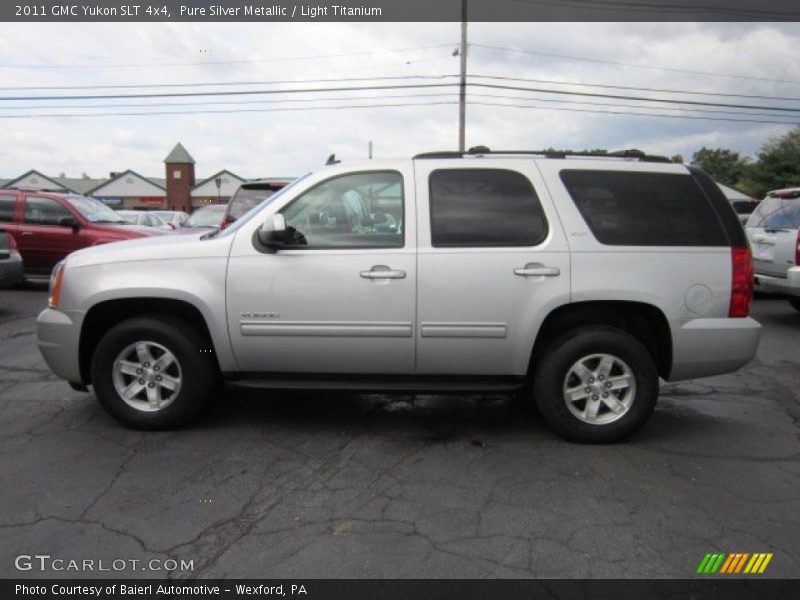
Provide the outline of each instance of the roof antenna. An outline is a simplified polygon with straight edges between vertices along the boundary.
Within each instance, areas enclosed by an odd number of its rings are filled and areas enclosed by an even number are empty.
[[[332,153],[328,158],[326,162],[326,166],[340,163],[341,161],[336,159],[335,157],[335,153]]]

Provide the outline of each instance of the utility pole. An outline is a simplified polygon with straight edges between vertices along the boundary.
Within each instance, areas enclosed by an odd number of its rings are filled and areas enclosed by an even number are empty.
[[[461,0],[462,17],[461,26],[460,66],[459,114],[459,152],[465,152],[466,95],[466,79],[467,57],[467,0]]]

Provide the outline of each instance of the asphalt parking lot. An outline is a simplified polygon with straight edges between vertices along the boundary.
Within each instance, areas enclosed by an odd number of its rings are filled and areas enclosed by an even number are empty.
[[[800,565],[800,314],[782,300],[757,299],[752,312],[765,328],[757,359],[737,374],[662,387],[660,403],[650,423],[628,443],[603,447],[568,444],[549,432],[535,413],[513,398],[296,394],[262,397],[227,391],[199,423],[178,432],[143,433],[125,430],[102,411],[92,395],[75,392],[48,371],[35,347],[34,320],[47,299],[44,288],[0,291],[0,560],[1,577],[162,577],[167,573],[127,565],[120,572],[17,571],[15,556],[42,554],[66,560],[193,560],[192,568],[175,571],[174,578],[201,577],[369,578],[486,577],[690,578],[707,552],[771,552],[775,555],[762,577],[797,577]]]

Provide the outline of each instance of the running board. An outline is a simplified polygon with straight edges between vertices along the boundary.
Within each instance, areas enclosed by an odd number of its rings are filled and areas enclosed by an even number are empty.
[[[510,393],[520,391],[529,381],[523,376],[496,377],[490,376],[361,376],[278,374],[274,375],[233,373],[225,375],[225,381],[229,386],[252,389],[296,390],[315,391],[323,390],[332,391],[345,391],[359,393],[427,393],[436,394],[459,393]]]

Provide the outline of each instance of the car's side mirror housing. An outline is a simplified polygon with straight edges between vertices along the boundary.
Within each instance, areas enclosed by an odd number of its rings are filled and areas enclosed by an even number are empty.
[[[80,225],[78,221],[75,217],[71,216],[66,216],[59,218],[58,223],[61,227],[69,227],[75,230],[79,229]]]
[[[282,214],[272,214],[267,216],[264,222],[257,232],[257,236],[260,243],[265,247],[273,251],[276,251],[287,243],[288,239],[288,234],[285,219]]]

